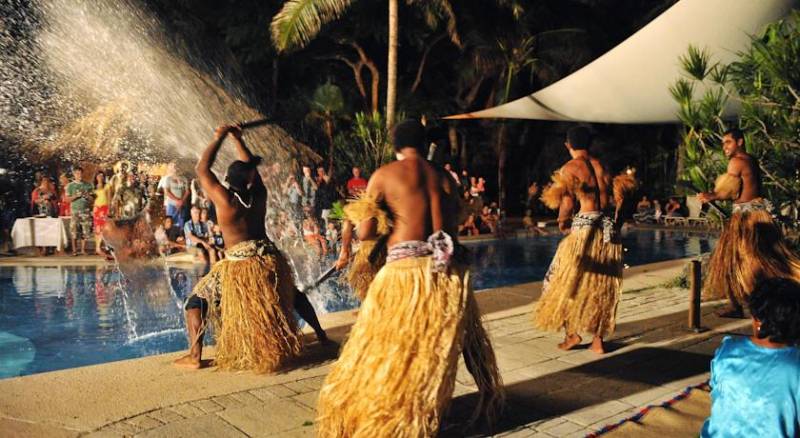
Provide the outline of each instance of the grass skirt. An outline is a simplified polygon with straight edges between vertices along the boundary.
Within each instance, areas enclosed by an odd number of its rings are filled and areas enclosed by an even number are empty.
[[[706,299],[721,299],[726,297],[742,305],[746,304],[746,298],[753,289],[759,279],[776,277],[790,278],[800,282],[800,259],[788,247],[778,226],[773,222],[771,214],[766,209],[734,212],[721,234],[710,259],[703,292]]]
[[[431,274],[431,257],[413,257],[388,263],[378,273],[370,286],[348,340],[321,390],[318,406],[317,435],[324,437],[416,437],[437,435],[442,415],[452,397],[459,354],[464,350],[482,393],[481,408],[487,413],[498,406],[502,398],[501,383],[490,342],[482,328],[466,270],[452,270],[450,274]]]
[[[622,283],[622,245],[616,241],[604,242],[602,228],[598,226],[591,226],[572,230],[560,243],[545,279],[541,297],[535,306],[533,316],[535,327],[542,330],[557,331],[566,328],[571,333],[588,333],[605,337],[612,333],[615,327],[617,306],[619,301]]]
[[[385,254],[373,263],[369,260],[372,252],[376,245],[377,241],[373,240],[360,241],[359,249],[356,251],[344,277],[346,283],[350,285],[358,299],[363,302],[367,294],[370,285],[379,270],[385,262]]]
[[[213,264],[210,272],[194,287],[195,294],[210,301],[209,320],[213,323],[216,342],[216,353],[215,364],[222,370],[250,370],[260,373],[276,371],[289,359],[298,355],[302,347],[302,339],[293,315],[294,283],[290,268],[284,257],[274,248],[252,256],[235,258],[239,245],[252,245],[256,241],[246,241],[229,249],[226,254],[235,256]]]

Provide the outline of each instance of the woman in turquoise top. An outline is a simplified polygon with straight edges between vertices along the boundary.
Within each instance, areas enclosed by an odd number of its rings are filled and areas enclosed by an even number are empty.
[[[724,338],[711,364],[712,407],[710,417],[705,421],[701,433],[701,437],[796,437],[800,432],[798,417],[800,410],[800,322],[800,284],[788,279],[775,278],[760,282],[748,299],[753,325],[753,336],[748,337],[728,336]]]

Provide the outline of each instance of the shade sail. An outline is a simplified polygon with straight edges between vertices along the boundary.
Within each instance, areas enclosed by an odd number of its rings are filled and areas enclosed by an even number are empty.
[[[709,49],[713,56],[713,60],[728,63],[735,60],[737,53],[749,48],[750,36],[762,30],[764,26],[785,16],[797,2],[796,0],[681,0],[636,33],[596,60],[563,79],[530,95],[502,105],[484,110],[448,117],[449,119],[488,118],[505,118],[614,123],[658,123],[677,122],[677,104],[669,93],[669,86],[683,74],[678,58],[686,53],[690,45]],[[734,115],[739,111],[734,101],[726,109],[726,115]],[[696,93],[703,91],[701,86]]]

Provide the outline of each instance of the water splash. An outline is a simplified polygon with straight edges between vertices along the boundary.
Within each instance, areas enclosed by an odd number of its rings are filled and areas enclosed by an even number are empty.
[[[242,91],[246,86],[232,65],[213,61],[223,56],[196,53],[174,37],[169,37],[159,20],[130,0],[10,0],[3,8],[3,21],[0,27],[0,56],[3,67],[0,76],[0,112],[4,133],[42,156],[73,162],[88,158],[105,162],[121,157],[147,162],[154,162],[176,157],[195,159],[211,139],[214,127],[220,124],[264,117],[261,113],[248,104]],[[319,162],[319,157],[306,146],[296,141],[275,124],[245,132],[245,139],[255,153],[261,155],[270,163],[279,163],[281,175],[296,173],[300,163]],[[324,270],[299,235],[276,242],[289,256],[301,284],[308,284]],[[318,309],[331,308],[329,295],[340,301],[353,299],[337,285],[328,284],[310,297]],[[269,210],[290,211],[287,200],[279,195],[285,177],[265,178],[270,197]],[[222,146],[216,170],[221,172],[233,158],[233,148]]]

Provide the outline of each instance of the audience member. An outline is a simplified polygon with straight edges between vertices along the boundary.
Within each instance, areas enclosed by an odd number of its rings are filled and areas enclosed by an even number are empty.
[[[38,186],[34,188],[31,194],[31,209],[32,215],[42,217],[50,217],[54,216],[57,210],[57,194],[54,186],[51,180],[47,177],[40,177]]]
[[[200,214],[200,209],[196,207],[191,207],[190,212],[190,220],[184,224],[184,234],[187,251],[196,256],[201,258],[203,262],[212,264],[216,262],[216,255],[213,251],[209,251],[209,231],[207,227],[207,222],[201,221]]]
[[[175,225],[171,217],[168,216],[164,218],[163,224],[158,228],[163,232],[163,236],[159,236],[158,229],[156,236],[157,240],[164,239],[158,242],[162,253],[162,254],[167,255],[184,250],[185,248],[185,239],[182,230]]]
[[[652,208],[652,203],[651,205],[650,199],[649,201],[646,195],[642,197],[642,199],[638,202],[637,207],[637,213],[645,214],[649,214]]]
[[[326,227],[327,227],[329,217],[332,206],[336,199],[336,190],[330,177],[322,167],[317,167],[317,191],[315,199],[314,211],[315,217],[322,219]]]
[[[301,184],[302,192],[302,207],[313,207],[315,204],[315,200],[317,189],[317,185],[312,175],[310,166],[303,166],[302,171],[303,175]]]
[[[460,183],[461,189],[464,191],[468,191],[470,187],[471,179],[466,169],[465,169],[461,171]]]
[[[666,208],[666,212],[668,217],[682,217],[681,209],[681,205],[675,197],[671,197],[668,202]]]
[[[711,414],[702,427],[701,437],[726,437],[730,436],[767,437],[800,437],[799,417],[800,409],[800,348],[800,317],[800,284],[788,279],[773,278],[760,281],[749,297],[749,307],[752,317],[752,336],[725,336],[711,363]]]
[[[320,256],[325,256],[327,253],[327,248],[326,241],[320,233],[319,227],[317,223],[310,214],[310,210],[307,210],[305,218],[302,225],[303,229],[303,236],[305,241],[315,249]]]
[[[93,211],[93,222],[95,237],[95,254],[100,255],[104,255],[101,251],[102,233],[109,215],[109,185],[106,184],[104,171],[98,171],[95,175],[95,185]]]
[[[116,189],[114,197],[112,200],[112,216],[118,219],[131,219],[138,215],[144,207],[145,199],[143,191],[136,181],[136,175],[132,173],[127,173],[121,186]]]
[[[349,179],[346,184],[348,197],[350,198],[354,198],[358,196],[366,189],[368,181],[361,176],[361,169],[358,167],[352,167],[352,178]]]
[[[185,178],[177,174],[176,163],[171,161],[167,167],[167,173],[159,182],[158,188],[164,192],[164,203],[166,215],[172,217],[175,224],[181,229],[184,224],[184,215],[183,210],[189,195],[188,184]]]
[[[480,234],[479,230],[476,224],[475,214],[470,213],[466,220],[463,224],[459,226],[459,234],[463,236],[471,236]]]
[[[60,192],[59,200],[58,215],[62,217],[71,216],[70,202],[68,196],[66,192],[66,188],[69,183],[69,176],[65,173],[59,174],[59,194]]]
[[[209,241],[210,250],[215,251],[217,260],[221,260],[224,256],[224,239],[221,230],[220,226],[209,221],[209,223],[212,223]]]
[[[326,231],[326,238],[327,244],[330,249],[334,254],[338,254],[340,248],[339,245],[339,232],[334,221],[327,222]]]
[[[456,172],[452,170],[452,167],[450,163],[445,163],[444,168],[449,174],[453,179],[456,184],[456,185],[460,186],[461,184],[460,180],[457,173]]]
[[[88,238],[91,234],[92,219],[91,215],[92,197],[93,188],[91,184],[87,183],[82,180],[82,167],[75,167],[73,171],[74,180],[67,185],[66,190],[67,195],[70,202],[71,215],[70,228],[73,255],[86,255],[86,243]],[[80,252],[78,252],[77,242],[80,241],[81,247]]]

